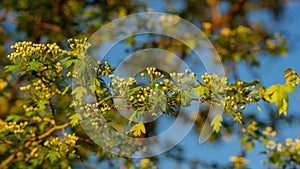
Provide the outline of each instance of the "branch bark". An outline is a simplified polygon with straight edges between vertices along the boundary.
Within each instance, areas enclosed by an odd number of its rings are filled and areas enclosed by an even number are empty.
[[[209,0],[207,1],[210,6],[211,6],[212,18],[213,21],[217,21],[216,22],[221,20],[221,14],[219,6],[219,0]]]
[[[221,26],[226,26],[228,27],[234,16],[235,15],[243,10],[244,4],[248,1],[246,0],[241,0],[236,3],[234,3],[228,11],[227,13],[222,16],[218,17],[213,17],[212,25],[212,29],[215,29]],[[211,5],[212,11],[219,9],[218,3],[213,4],[215,5]],[[216,1],[218,0],[213,0]]]

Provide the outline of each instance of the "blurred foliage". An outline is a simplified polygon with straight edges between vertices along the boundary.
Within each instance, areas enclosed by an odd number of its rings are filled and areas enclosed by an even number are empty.
[[[160,159],[155,157],[142,159],[138,162],[128,158],[119,157],[107,152],[96,145],[85,133],[78,121],[84,117],[74,113],[74,104],[72,97],[80,97],[86,93],[85,88],[76,88],[71,92],[70,82],[71,78],[78,75],[74,70],[74,65],[85,42],[84,38],[95,32],[106,23],[123,16],[138,12],[151,11],[147,5],[152,1],[126,0],[60,0],[56,1],[2,0],[0,4],[0,93],[0,154],[1,168],[79,168],[82,161],[90,161],[91,156],[96,157],[99,162],[108,162],[111,168],[155,168]],[[284,73],[286,84],[274,84],[267,88],[257,80],[246,82],[240,80],[236,64],[244,64],[252,66],[259,66],[261,57],[272,56],[285,56],[287,51],[287,39],[278,33],[267,29],[264,24],[250,19],[249,15],[262,11],[269,11],[278,21],[284,9],[285,1],[277,0],[272,1],[264,0],[219,0],[168,0],[160,2],[166,12],[178,15],[200,27],[214,45],[228,73],[233,75],[235,82],[227,85],[227,78],[214,75],[204,74],[200,77],[189,71],[183,73],[165,74],[156,68],[149,68],[140,74],[141,78],[149,78],[150,84],[144,86],[134,79],[118,79],[111,76],[115,68],[108,63],[100,63],[94,89],[99,100],[96,113],[102,112],[108,121],[113,132],[122,130],[132,137],[146,137],[155,131],[157,124],[143,124],[141,112],[154,109],[153,104],[160,97],[152,93],[155,88],[161,89],[167,96],[168,103],[164,113],[175,117],[179,106],[189,106],[191,101],[197,101],[212,104],[223,104],[226,116],[217,115],[212,119],[211,124],[216,132],[210,138],[211,142],[220,140],[221,135],[241,134],[241,154],[231,157],[228,168],[247,168],[246,153],[250,151],[258,144],[265,145],[267,158],[264,162],[269,168],[277,168],[296,167],[300,164],[299,155],[299,140],[288,138],[285,143],[281,143],[274,138],[277,134],[276,129],[281,121],[285,122],[281,115],[287,115],[286,120],[295,121],[296,117],[288,114],[289,93],[295,92],[295,87],[299,82],[299,76],[292,69],[287,69]],[[177,53],[183,60],[192,50],[172,38],[160,37],[151,38],[142,44],[133,37],[128,39],[129,50],[133,52],[144,48],[157,47]],[[129,103],[136,111],[127,122],[123,119],[115,121],[116,108],[112,101],[110,88],[123,84],[131,86],[130,90]],[[185,163],[192,168],[197,168],[201,166],[207,168],[227,168],[216,164],[207,164],[203,161],[191,160],[181,156],[183,150],[178,146],[164,155],[178,163]],[[278,109],[277,113],[270,109],[269,118],[270,124],[266,121],[260,121],[256,114],[247,114],[247,106],[254,104],[259,111],[261,101],[275,103]],[[196,118],[195,131],[200,132],[207,115],[207,109],[201,111]],[[216,95],[215,89],[226,93],[225,101],[220,103],[215,101]],[[244,126],[241,133],[236,128],[234,121]],[[112,78],[112,82],[108,85],[103,81],[104,77]],[[215,86],[216,82],[226,85],[225,89]],[[140,123],[131,124],[135,119],[140,119]],[[145,95],[152,95],[153,100],[149,100]],[[152,112],[153,117],[159,112]],[[106,145],[113,146],[114,142]],[[123,126],[130,125],[129,129]],[[67,40],[71,38],[82,38]],[[123,143],[129,145],[133,143]]]

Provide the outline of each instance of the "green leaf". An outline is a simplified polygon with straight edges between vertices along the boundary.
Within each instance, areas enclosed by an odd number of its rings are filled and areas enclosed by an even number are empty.
[[[209,93],[209,88],[205,86],[200,86],[198,87],[193,89],[194,93],[198,96],[208,95]]]
[[[49,151],[47,155],[46,154],[46,158],[49,158],[51,162],[53,162],[59,158],[61,158],[61,154],[59,152],[55,151]]]
[[[222,125],[222,121],[223,119],[221,114],[217,114],[213,119],[211,122],[211,126],[212,126],[214,131],[218,133],[220,129],[220,128]]]
[[[143,86],[137,86],[137,87],[130,89],[128,95],[130,96],[134,94],[139,91],[142,87]]]
[[[36,168],[40,163],[40,160],[38,159],[30,159],[30,161],[29,161],[31,165],[32,168]]]
[[[28,72],[25,70],[23,70],[17,73],[19,74],[17,75],[22,76],[24,75]]]
[[[42,63],[35,61],[33,61],[29,63],[29,67],[26,69],[29,70],[39,71],[40,69],[43,65]]]
[[[146,132],[144,124],[142,122],[138,122],[140,123],[134,125],[130,130],[130,132],[133,132],[133,135],[136,136],[140,136],[141,134],[141,132],[145,134]]]
[[[130,37],[126,39],[125,42],[126,43],[131,46],[135,43],[135,37]]]
[[[248,141],[248,143],[247,141],[245,145],[246,147],[246,151],[249,152],[254,148],[254,145],[252,141]]]
[[[283,85],[282,87],[284,88],[285,92],[292,93],[296,92],[296,91],[293,86],[287,85]]]
[[[186,42],[187,46],[191,49],[192,49],[196,46],[197,42],[195,39],[192,38]]]
[[[270,139],[266,138],[261,141],[262,145],[266,146],[269,141],[269,140]]]
[[[5,71],[8,72],[13,72],[19,69],[19,67],[20,69],[22,65],[20,64],[16,65],[9,65],[5,66]]]
[[[298,85],[299,81],[300,83],[300,78],[298,74],[292,69],[289,68],[284,71],[284,75],[286,79],[286,84],[289,85],[293,86],[293,87]]]
[[[279,111],[280,116],[282,114],[286,115],[287,114],[287,110],[289,98],[287,94],[288,93],[292,93],[296,91],[293,86],[288,85],[286,84],[284,85],[280,84],[276,84],[278,85],[273,85],[267,89],[264,95],[264,97],[267,101],[275,103]]]
[[[272,102],[270,97],[268,96],[274,93],[277,89],[277,85],[273,85],[269,87],[266,91],[264,95],[264,97],[267,101]]]
[[[285,78],[289,77],[289,76],[294,74],[295,73],[293,69],[289,68],[287,68],[284,72],[284,74]]]
[[[87,89],[82,86],[78,86],[80,87],[77,87],[73,90],[71,94],[76,96],[74,97],[77,99],[83,98],[82,97],[84,93],[87,94]]]
[[[248,137],[246,135],[244,136],[240,139],[240,143],[241,145],[248,140]]]
[[[131,115],[128,120],[129,120],[128,123],[129,124],[131,124],[133,120],[134,121],[135,120],[137,113],[137,111],[134,111]]]
[[[95,83],[96,87],[100,87],[101,85],[101,84],[98,79],[95,79]]]
[[[286,101],[284,100],[283,99],[283,104],[279,109],[279,115],[283,114],[286,115],[287,115],[287,109],[288,105]]]
[[[237,52],[233,54],[233,59],[236,61],[238,61],[242,58],[243,54],[241,52]]]
[[[72,85],[67,85],[69,86],[66,86],[64,90],[61,94],[61,95],[65,95],[67,91],[68,91],[71,86]]]
[[[79,125],[79,120],[83,119],[81,118],[83,117],[79,114],[73,114],[73,115],[69,117],[70,123],[73,127],[77,125],[78,123]]]
[[[76,63],[77,59],[67,59],[62,61],[66,66],[68,68],[74,64]]]
[[[6,152],[7,154],[8,149],[9,151],[10,146],[6,144],[2,143],[1,145],[0,143],[0,154],[4,154]]]
[[[9,115],[8,115],[5,121],[13,121],[17,122],[23,119],[24,119],[24,117],[16,114],[11,114]]]
[[[46,107],[46,106],[49,102],[46,100],[40,100],[37,105],[38,105],[38,106],[40,110],[44,110]]]
[[[72,153],[68,155],[68,159],[72,159],[70,160],[75,159],[77,158],[77,155],[76,154],[72,154]]]
[[[180,94],[180,99],[184,101],[181,103],[183,107],[184,106],[190,106],[190,101],[193,96],[192,93],[186,90],[184,90],[180,92],[181,96]]]

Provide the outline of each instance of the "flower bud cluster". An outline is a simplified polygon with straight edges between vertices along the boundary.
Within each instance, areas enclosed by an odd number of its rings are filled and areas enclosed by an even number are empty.
[[[87,42],[87,38],[81,39],[75,39],[71,38],[67,40],[71,49],[75,51],[82,51],[82,50],[87,48],[91,45],[88,43]]]
[[[231,162],[236,163],[241,165],[242,164],[247,164],[248,163],[248,159],[247,161],[244,157],[236,156],[232,156],[230,159]]]
[[[298,158],[300,154],[300,139],[298,139],[286,138],[285,143],[280,143],[275,140],[269,140],[266,145],[265,145],[267,149],[265,153],[267,154],[269,159],[279,158],[280,159],[286,159],[286,161],[287,162],[289,162],[289,160],[293,160],[292,161]],[[281,161],[281,162],[285,162],[285,161]],[[279,162],[278,166],[280,164]]]
[[[242,110],[245,109],[245,105],[250,103],[253,102],[257,104],[258,109],[260,109],[259,105],[257,103],[263,96],[263,95],[259,88],[260,84],[259,85],[258,81],[249,82],[237,81],[237,82],[230,85],[225,88],[226,92],[225,105],[225,110],[226,114],[233,114]]]
[[[26,157],[25,156],[25,161],[29,161],[30,159],[39,157],[41,152],[39,152],[39,148],[37,147],[32,147],[29,149],[31,149],[30,153],[29,153],[25,155]],[[21,156],[23,155],[18,155]]]
[[[75,147],[78,140],[78,137],[73,133],[74,134],[70,134],[64,133],[64,140],[62,140],[58,137],[56,137],[48,139],[44,142],[44,146],[48,147],[53,150],[64,154],[70,153],[70,152],[74,154],[77,151],[73,149]]]
[[[153,82],[154,82],[159,79],[164,77],[164,74],[160,71],[154,67],[148,67],[147,69],[146,67],[146,71],[150,81]],[[141,76],[143,77],[144,75],[142,72]]]
[[[273,137],[277,135],[277,132],[275,130],[274,131],[272,127],[266,127],[266,129],[261,133],[264,135],[268,137],[271,136]]]
[[[59,73],[63,71],[63,67],[62,67],[60,62],[57,62],[55,65],[56,71]]]
[[[26,132],[25,129],[28,124],[28,122],[27,121],[18,123],[16,122],[5,122],[1,120],[0,123],[0,125],[2,129],[3,130],[7,132],[11,132],[15,134],[24,134]]]
[[[29,83],[28,85],[20,87],[20,90],[23,91],[28,91],[30,89],[31,85]]]
[[[131,77],[127,79],[118,77],[116,77],[116,78],[112,80],[112,82],[108,85],[112,88],[113,92],[116,96],[120,96],[124,97],[127,96],[129,87],[133,85],[133,84],[137,84],[138,83],[135,79]]]
[[[8,59],[16,63],[22,58],[25,61],[30,61],[39,56],[45,53],[46,54],[50,54],[53,56],[66,51],[62,49],[55,43],[51,44],[36,44],[31,42],[27,42],[26,41],[22,42],[18,42],[10,47],[15,51],[6,57],[8,58]]]
[[[208,87],[212,90],[213,93],[224,93],[227,85],[227,78],[225,77],[220,77],[215,74],[211,75],[210,76],[207,72],[205,73],[201,76],[201,77],[204,85]]]
[[[36,91],[39,98],[48,100],[49,99],[54,95],[57,93],[60,94],[60,91],[58,90],[54,90],[53,92],[53,89],[49,87],[39,79],[40,80],[38,80],[34,82],[33,81],[33,86]]]
[[[152,161],[151,162],[148,158],[145,158],[141,159],[139,163],[136,164],[136,168],[139,169],[147,169],[145,168],[150,169],[157,169],[157,168]]]
[[[179,16],[175,15],[174,16],[168,15],[163,15],[161,16],[160,16],[159,20],[164,23],[168,23],[169,22],[176,25],[176,24],[180,22],[180,20],[181,20]]]
[[[99,109],[98,104],[94,103],[86,103],[82,105],[80,104],[78,104],[79,108],[80,111],[85,118],[89,118],[94,114],[91,112],[97,112],[95,113],[99,112]],[[107,104],[105,103],[104,103],[105,105]]]
[[[37,107],[31,106],[23,105],[23,108],[26,112],[37,111],[40,109]]]
[[[189,90],[191,88],[197,87],[200,84],[195,80],[197,79],[194,72],[193,74],[188,68],[187,70],[186,68],[185,73],[176,73],[174,72],[169,74],[173,81],[174,82],[170,81],[170,85],[167,86],[171,87],[173,84],[177,85],[172,87],[177,90],[181,88],[185,88]]]
[[[106,76],[110,76],[110,78],[113,78],[113,74],[112,73],[115,69],[116,68],[112,67],[111,66],[106,60],[103,65],[101,62],[96,63],[99,65],[99,66],[97,70],[97,75],[101,75],[102,77]]]
[[[256,121],[252,121],[248,127],[247,125],[247,131],[249,134],[253,134],[257,129],[257,122]]]
[[[151,88],[147,86],[148,87],[141,87],[140,90],[139,90],[135,93],[133,93],[133,94],[129,96],[129,100],[132,101],[134,101],[136,98],[138,102],[145,102],[143,103],[147,102],[149,95],[149,93],[153,92],[153,88],[152,90]]]

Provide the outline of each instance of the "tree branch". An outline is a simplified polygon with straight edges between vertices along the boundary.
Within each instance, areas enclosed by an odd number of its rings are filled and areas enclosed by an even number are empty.
[[[227,13],[221,17],[218,18],[220,19],[213,19],[212,24],[212,29],[215,29],[221,26],[229,26],[234,16],[235,15],[241,11],[242,11],[243,8],[245,3],[248,1],[246,0],[242,0],[238,1],[239,2],[233,4]]]
[[[208,3],[211,7],[212,15],[212,20],[216,22],[218,21],[219,22],[221,18],[221,14],[219,6],[219,1],[217,0],[209,0]]]
[[[6,159],[2,162],[1,161],[0,168],[2,168],[10,163],[14,158],[16,154],[25,148],[27,148],[33,141],[40,140],[48,136],[53,132],[56,130],[63,129],[69,126],[70,125],[69,121],[68,123],[66,123],[62,125],[55,126],[50,129],[41,135],[37,137],[32,139],[33,140],[28,141],[23,145],[17,148],[17,150]]]

